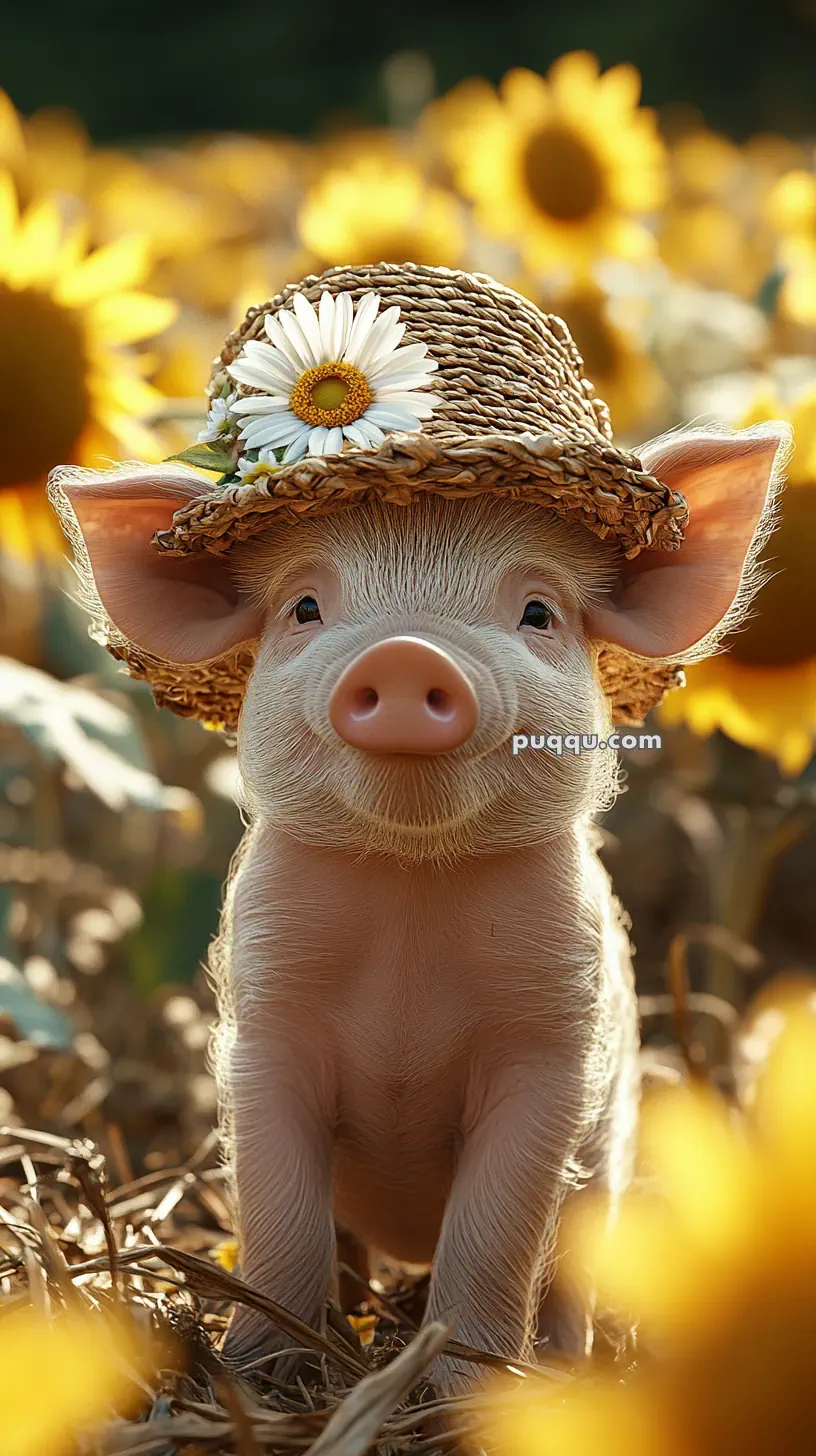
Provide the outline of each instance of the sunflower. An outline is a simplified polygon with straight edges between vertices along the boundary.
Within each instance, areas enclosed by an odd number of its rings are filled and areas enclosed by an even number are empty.
[[[613,1227],[595,1209],[572,1222],[571,1241],[588,1261],[602,1301],[639,1317],[643,1353],[627,1379],[616,1373],[531,1396],[523,1387],[507,1395],[489,1414],[488,1448],[517,1456],[581,1456],[600,1451],[612,1456],[799,1456],[816,1448],[816,1389],[813,1382],[812,1324],[816,1287],[816,1019],[804,1009],[788,1017],[759,1081],[756,1102],[743,1128],[711,1092],[674,1088],[647,1105],[643,1137],[652,1187],[629,1194]]]
[[[774,238],[766,217],[768,195],[783,170],[796,157],[796,147],[775,136],[757,136],[742,147],[700,124],[683,130],[669,148],[671,197],[658,226],[660,255],[673,271],[711,288],[724,289],[749,298],[755,297],[775,265]]]
[[[636,301],[614,300],[599,286],[587,280],[562,293],[543,294],[534,287],[520,286],[544,311],[557,314],[565,320],[583,358],[586,375],[608,407],[616,434],[645,437],[657,433],[664,423],[662,413],[667,395],[666,385],[655,362],[641,346],[642,312]]]
[[[816,573],[814,569],[814,544],[816,540],[816,389],[811,389],[788,411],[779,401],[766,400],[755,405],[743,423],[750,424],[774,418],[788,418],[793,426],[796,445],[783,498],[780,527],[771,539],[766,558],[774,575],[761,587],[749,625],[732,636],[727,651],[686,669],[687,687],[670,695],[660,711],[664,723],[684,723],[702,737],[720,729],[738,742],[775,757],[784,773],[798,775],[811,759],[816,731]]]
[[[469,86],[460,108],[448,107],[451,128],[448,151],[459,188],[475,202],[476,222],[488,234],[514,240],[529,268],[565,267],[571,271],[584,270],[599,256],[645,257],[654,249],[652,236],[639,219],[660,206],[664,195],[664,150],[653,113],[638,106],[641,79],[633,67],[619,64],[600,75],[597,59],[584,51],[561,56],[544,78],[524,68],[507,72],[498,92]]]
[[[321,260],[321,265],[411,261],[428,265],[456,266],[461,260],[465,244],[465,234],[457,198],[441,187],[429,185],[411,163],[386,154],[370,153],[344,167],[333,168],[320,177],[306,197],[299,215],[299,233],[304,246]]]
[[[10,174],[0,171],[0,535],[4,550],[25,556],[62,548],[59,532],[40,488],[51,467],[64,462],[98,463],[99,457],[124,453],[148,459],[159,458],[158,442],[142,420],[154,410],[161,396],[141,378],[138,360],[119,349],[158,333],[176,316],[173,302],[135,290],[148,267],[144,241],[131,237],[89,253],[85,244],[86,229],[81,222],[65,228],[55,198],[41,198],[20,215]]]

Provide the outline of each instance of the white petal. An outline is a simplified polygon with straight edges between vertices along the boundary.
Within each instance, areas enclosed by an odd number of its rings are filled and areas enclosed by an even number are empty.
[[[303,422],[291,413],[287,415],[262,418],[253,421],[242,432],[241,437],[245,442],[247,448],[276,447],[287,444],[303,429]]]
[[[276,379],[282,388],[291,387],[302,371],[301,365],[295,367],[287,355],[274,344],[252,340],[245,345],[241,358],[245,358],[261,365],[271,378]]]
[[[273,413],[289,407],[289,394],[284,395],[263,395],[248,396],[236,402],[234,409],[235,414],[241,416]]]
[[[327,427],[315,427],[310,430],[308,445],[309,455],[321,455],[324,451],[326,440],[328,437],[329,431]]]
[[[414,432],[420,428],[419,421],[414,414],[404,406],[388,406],[373,404],[366,412],[365,417],[367,421],[372,422],[384,429],[391,430],[404,430]]]
[[[324,447],[324,454],[337,454],[342,451],[343,441],[343,433],[342,428],[335,427],[330,429]]]
[[[373,391],[378,397],[392,394],[419,391],[426,392],[426,386],[435,382],[431,376],[409,374],[393,376],[384,381],[371,385]]]
[[[415,373],[424,375],[432,372],[438,367],[436,361],[427,358],[427,346],[423,344],[409,344],[398,349],[383,359],[376,359],[368,372],[371,383],[379,383],[396,374]]]
[[[308,369],[314,367],[318,362],[294,312],[284,308],[277,316],[284,332],[293,348],[302,361],[302,369]]]
[[[350,295],[346,292],[341,292],[335,300],[335,327],[332,348],[331,360],[339,361],[343,359],[348,342],[353,320],[353,303]]]
[[[319,309],[319,319],[321,350],[321,358],[325,361],[336,360],[337,356],[334,351],[335,315],[335,301],[332,295],[328,290],[324,290],[320,296]]]
[[[282,458],[282,463],[287,463],[302,458],[306,451],[309,438],[309,430],[308,427],[299,433],[297,437],[291,441]]]
[[[252,361],[240,359],[228,367],[228,371],[232,378],[243,384],[262,389],[266,392],[279,390],[281,386],[277,377],[271,375],[261,366]]]
[[[296,293],[293,299],[293,307],[302,332],[316,364],[322,363],[325,357],[323,353],[320,327],[317,315],[312,305],[302,294]]]
[[[346,439],[364,448],[369,446],[370,440],[365,428],[364,421],[362,420],[349,424],[343,427],[343,433]]]
[[[357,306],[349,338],[343,358],[350,363],[356,363],[357,357],[367,338],[376,316],[381,301],[379,295],[369,292],[364,295]]]
[[[368,446],[378,446],[384,442],[385,437],[384,433],[377,424],[369,420],[366,414],[354,423],[364,433],[366,440]]]
[[[272,342],[288,362],[293,372],[295,381],[301,376],[307,366],[298,351],[291,342],[288,335],[280,325],[280,315],[272,315],[266,314],[264,324],[267,334]]]
[[[442,397],[431,393],[425,394],[416,391],[403,393],[397,392],[388,395],[383,391],[377,391],[375,395],[375,404],[390,408],[395,405],[405,406],[420,419],[427,419],[431,418],[436,408],[443,403]]]
[[[381,354],[388,355],[394,350],[405,329],[405,325],[398,325],[399,311],[398,307],[394,306],[388,309],[375,320],[365,341],[359,349],[355,363],[364,372],[371,366],[379,362]],[[391,348],[381,346],[393,338]]]

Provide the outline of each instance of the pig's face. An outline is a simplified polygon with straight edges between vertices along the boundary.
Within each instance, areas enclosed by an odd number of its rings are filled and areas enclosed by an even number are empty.
[[[620,567],[616,550],[536,506],[482,497],[465,501],[420,495],[411,506],[368,504],[292,526],[277,526],[234,552],[234,573],[243,590],[264,608],[265,624],[241,719],[238,754],[252,810],[309,842],[396,854],[405,859],[453,858],[464,852],[521,846],[561,832],[609,795],[615,756],[598,751],[558,756],[541,749],[512,754],[513,734],[604,734],[608,719],[582,623],[584,613],[605,596]]]
[[[166,671],[219,661],[240,647],[260,643],[240,727],[240,755],[250,800],[257,814],[309,842],[399,854],[407,860],[521,846],[554,836],[604,800],[614,775],[613,755],[599,750],[555,757],[540,749],[512,755],[512,734],[605,734],[606,708],[592,671],[590,642],[607,642],[648,661],[694,661],[706,656],[741,619],[759,580],[755,559],[773,520],[773,504],[789,447],[790,427],[775,422],[741,431],[678,431],[639,447],[643,467],[686,498],[690,511],[681,550],[644,550],[628,561],[580,525],[567,526],[541,507],[484,495],[466,500],[417,495],[410,506],[357,504],[349,510],[280,527],[229,550],[155,550],[155,532],[167,533],[179,508],[201,497],[201,474],[172,467],[122,467],[107,474],[69,468],[56,472],[51,486],[70,510],[82,602],[119,653],[124,640]]]

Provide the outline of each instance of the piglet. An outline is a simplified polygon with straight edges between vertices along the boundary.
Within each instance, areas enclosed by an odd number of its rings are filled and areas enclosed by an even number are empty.
[[[624,922],[596,852],[595,819],[617,790],[613,753],[511,752],[518,733],[608,734],[610,716],[594,668],[597,642],[613,643],[642,658],[688,660],[705,654],[739,619],[752,593],[785,440],[783,425],[729,433],[675,433],[640,448],[644,468],[687,497],[691,517],[682,550],[625,560],[616,546],[536,505],[485,494],[462,501],[422,492],[408,505],[370,502],[294,524],[274,523],[222,555],[165,556],[150,541],[202,484],[184,471],[123,470],[64,481],[82,533],[86,598],[97,593],[116,626],[146,653],[182,664],[205,662],[243,643],[258,642],[239,727],[238,747],[249,825],[233,869],[212,962],[220,1006],[216,1063],[245,1280],[314,1325],[333,1282],[337,1226],[363,1249],[432,1270],[425,1319],[449,1322],[457,1339],[510,1360],[530,1357],[535,1339],[580,1358],[591,1339],[591,1290],[553,1282],[553,1252],[564,1200],[589,1183],[614,1208],[631,1175],[638,1097],[636,1001]],[[292,1344],[265,1316],[241,1306],[229,1330],[225,1352],[243,1364]],[[479,1367],[445,1358],[433,1373],[445,1392],[467,1388]]]

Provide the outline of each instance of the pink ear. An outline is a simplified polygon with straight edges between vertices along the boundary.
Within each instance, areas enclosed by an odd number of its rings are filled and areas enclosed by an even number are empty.
[[[791,434],[789,425],[777,421],[731,433],[681,432],[644,445],[638,452],[645,469],[685,496],[691,512],[683,544],[677,552],[645,551],[624,566],[622,577],[609,602],[588,614],[587,625],[591,637],[618,645],[639,656],[664,658],[686,653],[719,627],[737,598],[745,564],[752,559],[752,544],[763,535],[767,522],[766,505],[774,498],[776,481],[787,460]]]
[[[174,512],[203,490],[201,477],[142,467],[108,474],[66,472],[56,483],[67,496],[83,536],[96,589],[112,622],[126,637],[152,655],[185,665],[212,659],[261,634],[263,614],[242,597],[223,559],[204,552],[184,557],[168,557],[150,544],[153,533],[170,525]]]

